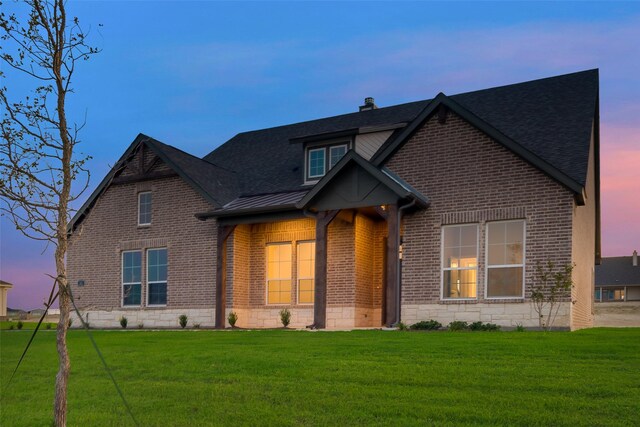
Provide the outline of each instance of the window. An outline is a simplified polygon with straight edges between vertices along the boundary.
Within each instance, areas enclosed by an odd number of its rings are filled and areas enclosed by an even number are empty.
[[[327,171],[334,167],[348,151],[349,147],[348,143],[343,143],[341,144],[312,148],[307,149],[307,169],[306,180],[315,180],[320,178],[325,175]]]
[[[292,247],[290,243],[271,244],[267,245],[267,304],[290,304],[291,300]]]
[[[166,305],[167,301],[167,249],[149,249],[147,252],[147,277],[148,299],[148,305]]]
[[[298,304],[314,304],[314,290],[315,268],[315,242],[299,242],[297,246],[297,268],[298,290]]]
[[[601,288],[602,290],[601,298],[600,302],[623,301],[625,301],[625,290],[624,286],[619,288]]]
[[[471,225],[449,226],[442,227],[442,252],[443,286],[442,295],[444,299],[471,299],[477,297],[478,236],[478,228],[476,224]]]
[[[152,196],[152,192],[141,192],[138,196],[138,225],[151,225],[151,220]]]
[[[487,243],[486,298],[524,298],[524,259],[525,227],[524,220],[487,223]]]
[[[602,294],[601,288],[595,288],[595,293],[594,298],[596,302],[600,302],[602,298],[601,296]]]
[[[330,147],[330,158],[329,169],[333,168],[341,159],[346,153],[347,151],[347,145],[338,145],[340,146],[336,146]]]
[[[122,306],[140,306],[141,302],[141,251],[128,251],[126,252],[122,252],[122,287],[123,289]]]
[[[309,172],[308,177],[311,178],[322,177],[325,173],[325,148],[320,148],[318,149],[313,149],[309,150],[309,163],[308,161]]]

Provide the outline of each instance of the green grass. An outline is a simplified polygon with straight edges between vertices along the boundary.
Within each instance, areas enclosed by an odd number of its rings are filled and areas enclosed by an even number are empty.
[[[12,325],[14,330],[18,329],[17,325],[19,320],[14,320],[12,321],[0,321],[0,330],[10,330]],[[34,330],[39,320],[28,320],[30,321],[22,320],[23,325],[22,330]],[[41,330],[45,330],[47,323],[51,324],[51,330],[56,330],[57,322],[43,322],[40,327]]]
[[[257,331],[92,331],[140,423],[145,426],[256,425],[430,425],[612,426],[637,425],[640,408],[640,329],[594,329],[570,333],[506,332],[421,333],[376,331],[333,332]],[[30,334],[7,330],[0,333],[2,394],[0,425],[23,426],[50,425],[56,365],[55,331],[40,332],[8,391],[5,385]],[[69,425],[86,426],[132,425],[114,388],[105,373],[84,331],[74,330],[68,336],[73,370],[69,385]]]

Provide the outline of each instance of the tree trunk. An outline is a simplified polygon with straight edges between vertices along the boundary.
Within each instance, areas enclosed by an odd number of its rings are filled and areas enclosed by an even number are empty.
[[[66,338],[69,322],[71,304],[67,286],[66,269],[64,255],[59,245],[55,255],[56,257],[57,280],[59,293],[59,298],[60,318],[57,327],[56,345],[59,358],[59,368],[56,378],[54,404],[54,422],[57,427],[62,427],[66,426],[67,405],[67,386],[70,370],[70,363],[67,346]],[[64,252],[67,252],[65,247]]]

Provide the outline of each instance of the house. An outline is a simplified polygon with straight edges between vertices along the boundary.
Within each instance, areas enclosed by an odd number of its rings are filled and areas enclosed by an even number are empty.
[[[601,264],[595,267],[595,302],[617,302],[640,301],[640,268],[638,265],[638,253],[634,250],[632,256],[612,257],[606,257],[602,258]]]
[[[136,138],[71,221],[68,270],[74,296],[92,326],[117,327],[120,316],[149,327],[176,327],[179,314],[187,314],[190,323],[223,328],[231,310],[238,315],[237,327],[280,327],[279,310],[290,309],[293,327],[336,328],[377,327],[434,319],[444,324],[454,320],[491,322],[502,325],[538,326],[538,317],[529,301],[537,263],[551,261],[560,266],[574,263],[572,294],[560,302],[556,326],[578,329],[593,325],[594,266],[600,255],[598,70],[581,72],[449,96],[441,93],[432,99],[379,108],[371,97],[353,113],[238,134],[201,159],[141,134]]]
[[[13,284],[0,280],[0,318],[6,318],[7,316],[8,290],[12,288]]]

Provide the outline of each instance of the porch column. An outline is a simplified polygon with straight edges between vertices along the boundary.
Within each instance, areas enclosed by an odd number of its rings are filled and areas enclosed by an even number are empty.
[[[319,212],[316,217],[316,248],[315,271],[314,308],[314,323],[310,326],[315,329],[324,329],[326,326],[326,306],[327,294],[326,290],[327,284],[327,234],[328,226],[340,210],[327,211]]]
[[[215,321],[215,329],[224,329],[226,324],[226,276],[227,240],[235,228],[235,225],[218,225],[217,236],[217,246],[216,279],[216,298]]]
[[[399,233],[398,210],[397,204],[387,205],[386,214],[386,219],[388,230],[386,262],[386,289],[385,294],[386,306],[385,315],[386,313],[385,324],[388,327],[392,327],[398,317],[400,308],[398,302],[397,294],[399,289],[398,274]]]

